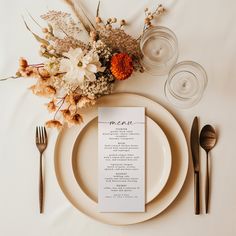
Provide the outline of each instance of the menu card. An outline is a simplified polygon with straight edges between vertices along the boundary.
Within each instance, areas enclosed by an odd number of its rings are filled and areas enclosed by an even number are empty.
[[[98,109],[98,145],[99,159],[98,164],[99,171],[98,203],[100,212],[145,212],[145,108],[141,107],[104,107]]]

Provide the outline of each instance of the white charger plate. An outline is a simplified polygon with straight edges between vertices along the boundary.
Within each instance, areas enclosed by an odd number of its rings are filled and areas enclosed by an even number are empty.
[[[168,139],[171,148],[172,158],[172,166],[170,175],[165,187],[155,199],[146,205],[146,211],[143,213],[101,213],[99,212],[97,203],[90,199],[79,186],[73,174],[73,169],[71,163],[71,155],[73,148],[73,146],[79,133],[90,119],[97,115],[97,107],[87,109],[84,115],[84,124],[80,126],[71,128],[64,128],[58,137],[55,147],[55,154],[54,158],[55,170],[58,182],[63,192],[69,201],[80,211],[98,221],[109,224],[118,225],[127,225],[142,222],[152,218],[164,211],[175,199],[182,187],[185,180],[188,168],[188,149],[186,140],[183,132],[177,121],[175,119],[167,110],[157,103],[145,97],[133,94],[125,93],[121,93],[102,97],[98,102],[97,106],[141,106],[146,107],[146,115],[150,117],[161,127]]]
[[[98,119],[93,117],[79,133],[73,148],[72,159],[73,172],[78,183],[81,188],[89,198],[90,197],[93,201],[98,202]],[[146,116],[146,143],[145,147],[146,151],[146,186],[146,203],[152,201],[161,191],[167,182],[171,168],[171,150],[167,139],[164,133],[158,125],[150,118]]]

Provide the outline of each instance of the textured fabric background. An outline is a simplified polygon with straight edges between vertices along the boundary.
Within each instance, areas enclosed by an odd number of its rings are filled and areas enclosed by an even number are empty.
[[[213,169],[212,174],[212,186],[211,213],[207,215],[195,216],[193,212],[193,186],[192,165],[190,165],[186,181],[180,194],[170,207],[157,217],[147,222],[125,227],[116,227],[99,223],[78,212],[67,200],[60,189],[55,176],[53,158],[54,146],[57,133],[50,130],[49,146],[45,154],[46,187],[45,192],[45,214],[39,216],[38,209],[38,169],[39,161],[38,152],[34,144],[34,138],[35,126],[44,122],[49,116],[44,106],[45,101],[32,95],[27,89],[34,81],[26,80],[9,81],[0,83],[0,108],[1,112],[0,125],[0,235],[5,236],[54,236],[79,235],[88,236],[92,235],[103,236],[109,235],[116,236],[148,235],[183,236],[187,235],[196,236],[218,236],[223,235],[232,236],[236,235],[235,221],[236,217],[236,190],[235,186],[236,174],[235,170],[236,162],[235,154],[236,108],[236,26],[236,0],[163,0],[163,4],[169,11],[160,19],[159,24],[170,28],[177,34],[179,42],[179,61],[186,60],[194,60],[201,64],[207,71],[209,82],[203,98],[195,107],[185,110],[175,109],[172,105],[168,104],[164,96],[163,87],[166,77],[153,77],[147,74],[138,74],[118,85],[116,91],[133,92],[146,96],[162,104],[170,110],[181,124],[188,139],[193,116],[198,115],[202,126],[209,122],[216,127],[219,137],[217,145],[212,152]],[[24,26],[21,15],[27,16],[27,10],[37,19],[39,15],[50,9],[70,10],[61,0],[44,0],[40,1],[20,0],[0,0],[0,76],[12,75],[16,69],[19,56],[24,56],[33,62],[39,62],[38,45]],[[130,23],[127,29],[136,36],[142,29],[143,11],[144,7],[155,7],[156,1],[134,0],[102,0],[101,9],[101,16],[114,16],[127,19]],[[97,4],[95,0],[80,0],[89,15],[94,16]]]

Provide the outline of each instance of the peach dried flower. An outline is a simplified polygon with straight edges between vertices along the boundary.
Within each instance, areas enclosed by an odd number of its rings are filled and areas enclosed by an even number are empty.
[[[81,97],[79,101],[78,102],[77,106],[79,107],[77,108],[86,108],[86,107],[95,105],[96,101],[93,99],[91,99],[87,97],[82,96],[84,97]]]
[[[33,93],[34,94],[38,96],[49,97],[51,97],[56,94],[56,90],[53,86],[49,85],[45,86],[41,85],[34,85],[30,87],[30,89]]]
[[[70,123],[77,125],[80,125],[83,121],[83,119],[81,115],[77,113],[73,115],[70,120]]]
[[[65,120],[70,121],[72,117],[71,114],[71,113],[69,109],[65,109],[60,111],[62,114]]]
[[[57,108],[56,104],[55,106],[55,101],[54,100],[50,101],[47,105],[46,103],[48,111],[51,112],[55,112]]]
[[[45,126],[47,127],[45,128],[57,128],[59,130],[63,127],[62,123],[60,121],[53,119],[55,120],[50,120],[46,122]]]
[[[21,57],[19,60],[19,65],[20,69],[26,69],[24,68],[28,67],[28,63],[26,59]]]
[[[71,105],[76,105],[77,104],[81,97],[81,95],[76,93],[71,93],[67,95],[65,99],[66,102]]]
[[[38,73],[42,79],[45,79],[50,78],[50,74],[46,69],[42,68],[38,68]]]

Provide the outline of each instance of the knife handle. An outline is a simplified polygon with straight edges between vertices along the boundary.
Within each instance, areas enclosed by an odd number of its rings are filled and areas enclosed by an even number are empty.
[[[199,176],[199,172],[194,172],[194,194],[195,194],[194,198],[195,210],[195,214],[198,215],[200,214],[200,185]]]

